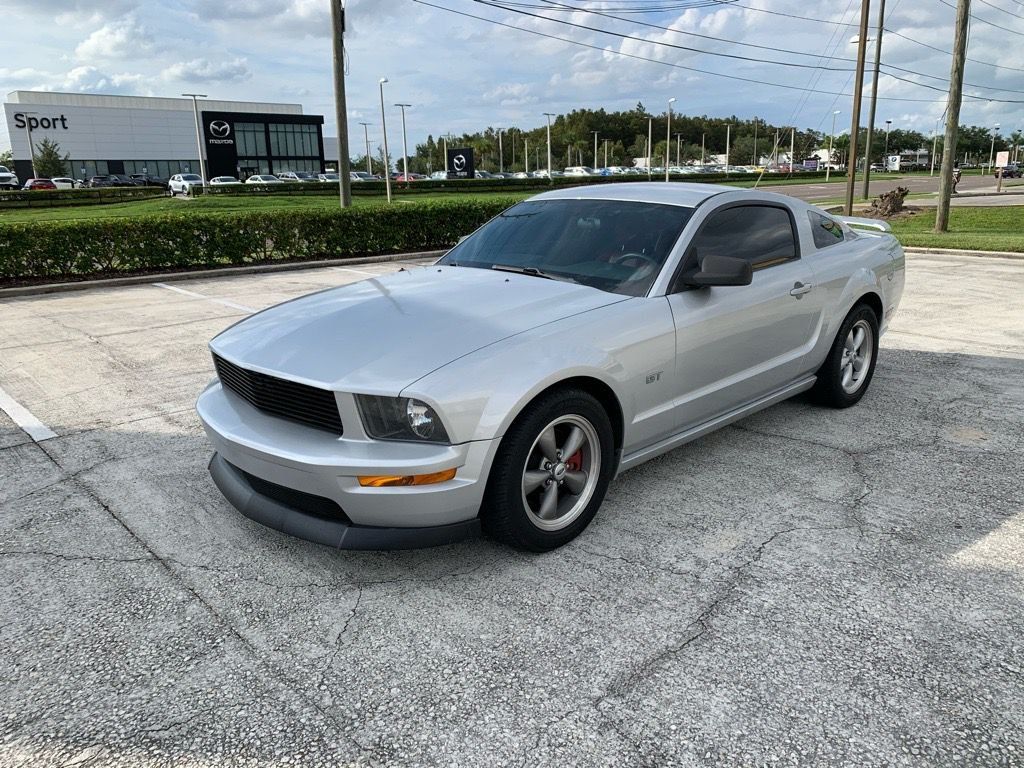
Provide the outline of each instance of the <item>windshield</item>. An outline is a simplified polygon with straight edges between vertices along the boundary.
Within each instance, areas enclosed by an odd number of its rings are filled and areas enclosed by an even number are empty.
[[[507,267],[527,268],[556,279],[566,279],[609,292],[637,296],[646,294],[683,228],[693,213],[689,207],[628,201],[600,200],[548,200],[522,202],[499,215],[440,259],[440,264],[482,268]]]
[[[0,165],[0,173],[10,173],[10,172],[7,167]]]
[[[195,174],[183,174],[181,178],[187,181],[196,181],[201,180],[199,176]]]

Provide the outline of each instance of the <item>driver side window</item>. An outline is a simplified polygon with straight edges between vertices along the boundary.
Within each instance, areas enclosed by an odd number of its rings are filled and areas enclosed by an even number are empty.
[[[739,205],[725,208],[711,214],[704,223],[693,242],[699,260],[708,255],[728,256],[748,260],[755,270],[772,266],[797,258],[798,253],[795,235],[790,215],[784,208],[766,205]]]

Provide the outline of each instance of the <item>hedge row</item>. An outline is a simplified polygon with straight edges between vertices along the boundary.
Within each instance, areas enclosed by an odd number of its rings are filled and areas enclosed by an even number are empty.
[[[274,211],[234,214],[170,214],[158,217],[0,224],[0,283],[47,278],[75,279],[89,275],[194,269],[292,259],[338,258],[446,248],[516,201],[513,198],[412,203],[391,207],[363,207],[325,211]]]
[[[150,198],[166,195],[166,189],[162,187],[135,187],[112,187],[73,189],[43,190],[0,191],[0,208],[42,207],[109,203]]]

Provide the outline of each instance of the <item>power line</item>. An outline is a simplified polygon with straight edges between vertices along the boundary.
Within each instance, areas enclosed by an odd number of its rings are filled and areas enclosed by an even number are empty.
[[[1003,32],[1007,32],[1021,36],[1024,36],[1024,33],[1016,30],[1009,29],[997,23],[988,20],[971,13],[970,18],[974,20],[996,28]],[[939,0],[939,2],[947,6],[955,9],[957,7],[946,0]]]
[[[412,2],[457,15],[485,22],[519,32],[523,32],[577,46],[595,50],[604,54],[610,54],[707,75],[756,84],[765,87],[771,87],[802,92],[813,89],[727,74],[650,58],[638,55],[613,50],[600,46],[535,30],[525,28],[493,19],[435,4],[426,0],[412,0]],[[933,103],[942,99],[929,99],[890,97],[879,96],[881,100],[908,102]],[[840,93],[836,96],[853,96],[847,93]]]
[[[695,53],[757,63],[807,69],[823,69],[815,65],[780,61],[705,50],[677,44],[660,41],[653,41],[641,37],[613,31],[534,13],[512,6],[498,0],[471,0],[476,3],[551,22],[646,44],[652,44]],[[830,71],[849,72],[850,68],[825,67]]]
[[[952,56],[952,52],[929,44],[902,34],[895,30],[890,29],[887,27],[883,31],[886,33],[946,55]],[[1024,72],[1024,68],[1011,67],[977,59],[967,58],[966,60],[970,62],[999,69],[1003,69],[1011,71]]]
[[[475,3],[550,22],[651,45],[655,45],[710,55],[745,61],[804,69],[812,69],[820,71],[828,71],[851,72],[849,68],[827,67],[806,64],[760,59],[735,54],[717,53],[661,41],[652,40],[562,19],[554,18],[512,7],[507,4],[508,0],[473,0]],[[899,81],[927,89],[944,92],[944,89],[918,82],[887,72],[887,76]],[[965,93],[963,97],[981,101],[1003,103],[1024,103],[1024,101],[999,99]],[[925,77],[937,77],[911,70],[890,66],[890,68]]]

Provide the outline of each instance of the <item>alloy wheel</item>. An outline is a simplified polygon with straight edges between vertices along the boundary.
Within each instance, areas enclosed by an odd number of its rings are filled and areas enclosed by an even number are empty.
[[[579,415],[564,415],[550,422],[535,439],[524,466],[522,481],[522,499],[529,518],[533,525],[543,530],[554,531],[562,529],[571,524],[584,510],[592,498],[599,479],[601,463],[601,446],[596,430],[589,420]]]

